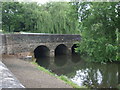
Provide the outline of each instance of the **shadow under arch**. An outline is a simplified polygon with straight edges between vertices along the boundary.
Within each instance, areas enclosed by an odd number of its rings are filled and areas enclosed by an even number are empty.
[[[78,44],[74,44],[71,48],[71,52],[72,54],[71,58],[72,62],[77,63],[81,60],[81,57],[79,53],[75,52],[75,48],[79,47],[76,45]]]
[[[60,66],[60,67],[64,66],[67,62],[68,58],[67,55],[59,55],[61,56],[57,56],[54,58],[54,62],[56,66]]]
[[[40,57],[42,58],[37,58],[36,61],[37,64],[47,69],[48,69],[48,68],[50,64],[50,57]]]
[[[72,54],[79,54],[75,52],[75,48],[79,47],[76,45],[78,44],[74,44],[71,48]]]
[[[81,61],[82,59],[80,55],[73,54],[71,57],[71,61],[74,63],[77,63]]]
[[[34,51],[34,57],[36,58],[40,58],[43,57],[41,58],[45,57],[49,57],[50,55],[50,51],[48,47],[44,45],[41,45],[37,47]]]
[[[55,56],[62,55],[67,55],[68,53],[68,47],[66,45],[62,44],[58,45],[55,49]]]

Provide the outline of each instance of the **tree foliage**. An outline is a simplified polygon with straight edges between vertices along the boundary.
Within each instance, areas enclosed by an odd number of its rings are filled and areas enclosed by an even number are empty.
[[[2,19],[3,25],[3,30],[8,32],[21,31],[33,32],[44,33],[51,33],[68,34],[73,34],[78,32],[78,20],[76,16],[74,7],[71,3],[63,2],[51,2],[46,4],[40,5],[36,3],[28,3],[10,2],[3,2],[3,6],[2,11],[3,15]]]
[[[79,4],[79,8],[80,26],[79,25],[81,33],[82,39],[82,40],[79,44],[79,48],[75,49],[79,52],[85,52],[90,56],[92,61],[98,62],[102,62],[115,61],[120,60],[120,35],[119,37],[120,29],[120,24],[119,26],[120,20],[120,3],[118,2],[84,2]]]
[[[70,2],[72,3],[64,2],[52,2],[41,5],[40,5],[36,3],[29,3],[9,2],[3,2],[2,5],[2,29],[7,32],[24,31],[28,32],[47,33],[69,34],[75,34],[79,32],[82,38],[82,40],[78,45],[79,47],[75,51],[87,53],[91,58],[92,61],[99,62],[120,61],[120,24],[119,26],[120,20],[120,3],[118,2]]]

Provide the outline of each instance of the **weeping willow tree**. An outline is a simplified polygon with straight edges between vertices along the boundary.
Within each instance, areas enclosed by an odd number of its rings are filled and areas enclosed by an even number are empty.
[[[39,18],[38,22],[37,26],[38,24],[38,28],[37,32],[53,33],[66,34],[66,33],[69,34],[71,34],[69,33],[73,34],[78,32],[78,20],[73,18],[76,18],[74,14],[74,9],[72,8],[72,4],[64,2],[51,2],[49,3],[48,3],[44,5],[40,6]]]
[[[2,11],[3,15],[2,20],[3,18],[3,30],[6,31],[10,31],[8,32],[15,31],[24,31],[29,32],[46,33],[50,33],[67,34],[73,34],[78,33],[78,18],[74,12],[76,12],[76,9],[74,9],[72,4],[71,3],[63,2],[51,2],[46,4],[40,5],[36,3],[28,3],[10,2],[3,2],[3,7]],[[7,28],[8,27],[10,28]]]

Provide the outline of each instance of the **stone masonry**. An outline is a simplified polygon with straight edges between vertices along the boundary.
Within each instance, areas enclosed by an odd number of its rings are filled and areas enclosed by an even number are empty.
[[[3,88],[24,88],[24,87],[17,79],[5,65],[0,61],[0,90]]]
[[[18,79],[17,81],[17,79],[12,73],[2,62],[2,54],[4,53],[6,46],[5,47],[5,42],[6,42],[3,34],[0,34],[0,90],[3,88],[25,88],[19,81]]]
[[[62,35],[56,34],[5,34],[0,36],[2,36],[3,47],[2,45],[2,49],[4,50],[2,50],[4,54],[14,54],[26,52],[33,52],[38,46],[43,45],[44,45],[50,49],[51,56],[52,54],[53,56],[55,48],[59,45],[62,44],[66,45],[69,48],[67,49],[71,49],[71,48],[76,42],[80,41],[81,38],[80,35],[72,35],[60,34]]]

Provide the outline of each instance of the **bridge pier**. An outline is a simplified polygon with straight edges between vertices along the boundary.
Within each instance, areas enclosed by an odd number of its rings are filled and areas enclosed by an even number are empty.
[[[54,57],[55,55],[54,50],[50,50],[50,57]]]
[[[72,55],[72,51],[70,47],[68,50],[68,55]]]

